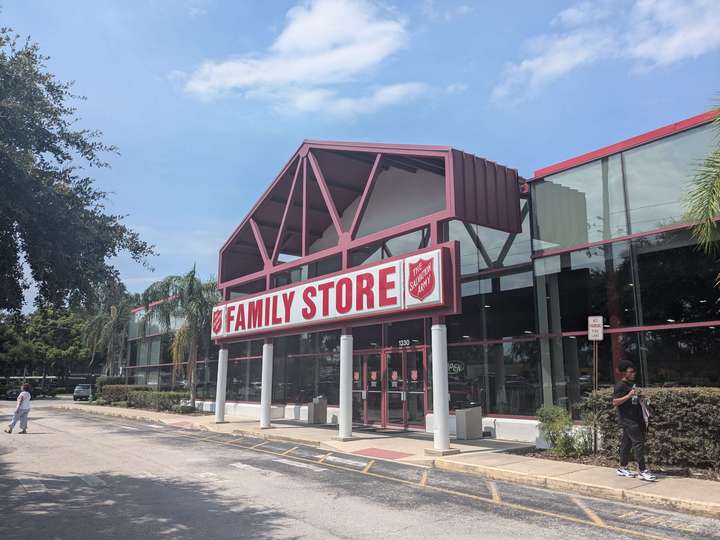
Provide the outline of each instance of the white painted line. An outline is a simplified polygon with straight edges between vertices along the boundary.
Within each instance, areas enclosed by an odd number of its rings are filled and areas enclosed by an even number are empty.
[[[81,477],[83,481],[87,484],[92,487],[103,487],[107,485],[105,481],[98,477],[94,475],[85,475]]]
[[[25,478],[19,480],[22,486],[28,494],[45,492],[46,488],[44,484],[40,481],[36,479]]]
[[[283,474],[275,471],[270,471],[247,464],[239,462],[230,464],[231,467],[241,470],[250,471],[264,476],[271,477],[279,477],[284,476]]]
[[[166,427],[165,425],[151,424],[142,424],[148,427],[156,429],[161,429]]]
[[[120,425],[122,426],[118,426],[122,429],[134,431],[136,431],[139,429],[137,428],[128,426]]]
[[[333,455],[326,457],[325,461],[331,462],[363,468],[367,465],[368,461],[361,461],[349,459],[338,457]]]
[[[282,463],[287,465],[305,469],[310,470],[314,472],[319,472],[326,471],[326,469],[309,464],[294,461],[280,458],[272,460],[275,462]]]

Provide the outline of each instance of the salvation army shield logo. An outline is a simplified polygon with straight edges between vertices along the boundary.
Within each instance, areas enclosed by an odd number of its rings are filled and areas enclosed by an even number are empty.
[[[418,259],[416,262],[408,264],[409,271],[408,282],[408,293],[414,298],[420,301],[424,300],[434,292],[436,283],[433,258],[427,259]]]
[[[214,310],[212,318],[212,334],[218,334],[221,332],[222,322],[222,310]]]

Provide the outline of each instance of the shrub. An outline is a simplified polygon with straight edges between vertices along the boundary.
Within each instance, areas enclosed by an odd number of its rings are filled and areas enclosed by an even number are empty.
[[[115,385],[107,385],[103,386],[102,391],[98,391],[98,396],[109,402],[122,401],[127,401],[128,397],[127,396],[129,391],[149,391],[150,389],[146,386]]]
[[[651,462],[659,465],[688,466],[718,468],[720,463],[720,388],[646,388],[641,391],[649,400],[654,413],[649,422],[646,446],[648,458]],[[597,415],[597,423],[602,439],[601,452],[610,457],[617,457],[621,434],[621,430],[617,422],[615,409],[612,405],[612,390],[603,390],[591,394],[578,406],[580,412]]]
[[[537,412],[540,432],[551,447],[551,451],[562,457],[575,457],[588,454],[592,451],[592,433],[587,427],[575,427],[567,410],[557,406],[542,406]]]
[[[179,414],[188,414],[192,413],[196,411],[195,407],[189,405],[181,404],[177,404],[172,407],[172,411]]]
[[[128,402],[126,401],[118,401],[110,403],[113,406],[127,408],[128,406]]]
[[[188,394],[184,392],[139,391],[133,390],[127,393],[128,406],[133,407],[157,410],[172,410],[173,406],[179,405],[182,400],[188,399]]]
[[[95,405],[102,406],[107,405],[110,403],[108,402],[102,398],[98,398],[90,402],[90,404]]]
[[[125,377],[115,376],[102,376],[97,378],[95,382],[98,392],[101,392],[103,387],[106,385],[125,385],[126,381]]]

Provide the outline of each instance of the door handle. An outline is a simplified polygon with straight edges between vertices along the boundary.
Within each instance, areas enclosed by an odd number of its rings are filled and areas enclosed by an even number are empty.
[[[406,401],[407,399],[407,392],[403,391],[402,393],[401,391],[401,399],[402,401]]]
[[[366,390],[362,390],[361,394],[361,398],[362,400],[366,400],[367,398],[367,392]]]

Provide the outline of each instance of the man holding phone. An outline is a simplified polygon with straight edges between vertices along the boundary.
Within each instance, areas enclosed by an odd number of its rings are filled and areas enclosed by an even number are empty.
[[[637,373],[635,366],[630,361],[622,361],[618,367],[623,377],[614,387],[612,404],[617,410],[618,420],[623,431],[622,441],[620,447],[620,466],[617,470],[617,476],[634,477],[647,481],[655,481],[656,477],[646,468],[645,457],[645,427],[638,389],[634,383]],[[631,447],[634,452],[639,469],[638,475],[627,469]]]

